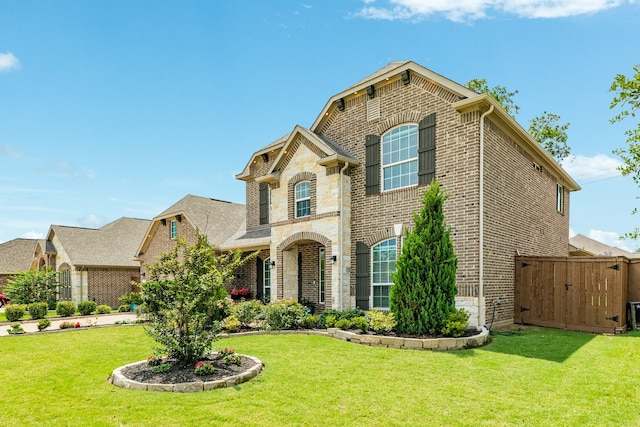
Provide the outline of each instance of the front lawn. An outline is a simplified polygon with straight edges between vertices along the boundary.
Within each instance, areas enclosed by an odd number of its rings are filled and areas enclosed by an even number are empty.
[[[215,343],[260,358],[267,367],[260,376],[236,387],[192,394],[138,392],[121,389],[107,383],[107,377],[114,368],[135,361],[143,360],[152,353],[153,342],[138,325],[47,334],[0,338],[0,410],[2,426],[83,425],[197,426],[201,425],[302,426],[312,425],[345,426],[421,425],[478,426],[525,425],[531,426],[640,425],[640,364],[638,360],[640,333],[634,332],[619,336],[603,336],[531,327],[519,334],[495,336],[492,343],[483,348],[451,352],[412,351],[367,347],[319,336],[295,335],[268,335],[237,337]]]

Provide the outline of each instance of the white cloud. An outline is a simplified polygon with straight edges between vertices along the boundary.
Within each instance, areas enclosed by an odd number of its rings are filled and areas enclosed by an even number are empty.
[[[588,237],[594,240],[598,241],[607,245],[619,248],[624,250],[628,252],[635,252],[624,241],[620,239],[620,235],[618,233],[591,229],[589,232]]]
[[[475,20],[487,17],[491,12],[511,14],[526,18],[558,18],[598,12],[619,6],[624,3],[632,3],[636,0],[386,0],[385,5],[380,7],[374,6],[365,6],[356,15],[367,19],[390,20],[419,20],[432,15],[441,15],[450,20],[456,22]],[[366,5],[372,4],[372,0],[363,0]]]
[[[106,223],[106,219],[98,215],[92,214],[88,214],[81,218],[78,218],[78,222],[82,227],[93,228],[98,228]]]
[[[34,231],[30,231],[25,233],[20,237],[24,238],[31,239],[44,239],[44,234]]]
[[[20,66],[20,62],[17,57],[14,56],[10,51],[6,53],[0,53],[0,72],[4,71],[8,71],[14,69],[18,69]]]
[[[0,146],[0,157],[6,157],[14,159],[21,158],[23,155],[23,153],[15,149],[9,145],[7,144],[3,144],[1,145]]]
[[[571,228],[569,228],[569,238],[575,237],[578,234]]]
[[[561,163],[563,168],[578,182],[590,182],[603,180],[621,176],[621,172],[617,168],[623,164],[620,161],[604,154],[599,154],[589,157],[580,155],[572,156],[563,160]]]

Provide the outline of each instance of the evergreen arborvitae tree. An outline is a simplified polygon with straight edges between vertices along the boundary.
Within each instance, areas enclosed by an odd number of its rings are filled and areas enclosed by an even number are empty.
[[[450,229],[446,225],[442,206],[448,195],[440,191],[438,180],[434,180],[424,194],[423,206],[419,212],[414,214],[414,230],[407,233],[401,254],[396,264],[397,269],[393,277],[394,284],[390,291],[390,308],[397,322],[396,330],[401,333],[416,335],[429,334],[433,335],[440,332],[450,312],[455,311],[455,298],[457,291],[455,282],[457,265],[457,260],[450,234]]]

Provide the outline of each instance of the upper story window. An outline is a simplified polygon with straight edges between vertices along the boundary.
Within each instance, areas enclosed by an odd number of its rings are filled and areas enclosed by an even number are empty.
[[[295,217],[298,218],[312,215],[311,214],[311,183],[308,181],[304,181],[299,183],[295,186]]]
[[[177,222],[176,220],[172,220],[170,226],[170,230],[171,239],[175,239],[177,236]]]
[[[418,126],[414,124],[408,124],[395,127],[382,136],[382,159],[383,191],[395,189],[419,184],[418,183]]]
[[[564,189],[562,185],[557,184],[556,204],[556,208],[558,212],[563,213],[564,211]]]

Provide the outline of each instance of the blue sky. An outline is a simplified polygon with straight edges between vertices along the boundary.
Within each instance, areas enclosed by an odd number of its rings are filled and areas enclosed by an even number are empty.
[[[0,243],[19,237],[44,238],[51,224],[98,227],[124,216],[151,219],[188,193],[244,203],[244,183],[233,177],[244,168],[252,153],[292,130],[296,123],[309,128],[329,98],[392,61],[411,60],[461,84],[473,78],[486,78],[491,86],[500,85],[519,92],[513,100],[522,108],[516,119],[527,129],[530,119],[548,110],[570,123],[568,142],[576,158],[564,166],[583,188],[571,196],[571,230],[611,244],[634,250],[640,242],[617,242],[617,236],[637,226],[639,216],[632,215],[640,190],[615,170],[618,161],[611,150],[624,145],[624,131],[633,124],[610,125],[610,84],[617,73],[630,75],[634,64],[640,63],[640,2],[619,0],[363,0],[245,1],[55,1],[7,0],[0,2]]]

